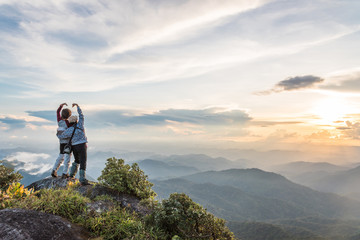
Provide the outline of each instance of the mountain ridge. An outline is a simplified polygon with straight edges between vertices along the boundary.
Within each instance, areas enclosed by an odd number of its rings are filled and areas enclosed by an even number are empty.
[[[320,216],[329,217],[333,217],[352,216],[356,218],[360,218],[360,210],[357,208],[360,206],[360,202],[330,193],[323,193],[301,185],[292,182],[279,174],[268,172],[258,169],[229,169],[231,170],[215,171],[210,171],[198,173],[186,176],[182,178],[194,183],[197,184],[211,183],[220,186],[230,186],[238,189],[248,194],[266,199],[275,199],[283,201],[308,210]],[[171,186],[169,181],[173,181],[173,186],[176,187],[176,180],[157,181],[154,188],[157,188],[158,191],[163,191],[159,188],[161,183],[164,188]],[[196,198],[195,194],[191,194],[190,197]]]
[[[194,167],[185,166],[177,164],[171,165],[171,163],[172,162],[168,163],[162,161],[150,159],[145,159],[137,162],[140,168],[148,175],[149,179],[165,179],[182,176],[187,175],[190,173],[193,173],[200,172],[200,170]]]

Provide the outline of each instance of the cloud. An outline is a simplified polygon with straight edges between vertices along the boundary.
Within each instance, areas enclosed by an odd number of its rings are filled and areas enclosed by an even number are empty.
[[[193,135],[191,136],[197,135],[201,135],[206,134],[206,133],[205,129],[201,126],[198,125],[185,122],[180,123],[178,122],[167,120],[165,126],[162,126],[160,127],[166,129],[166,134],[169,136],[188,136]]]
[[[306,136],[306,138],[311,140],[312,139],[328,139],[334,137],[334,136],[330,131],[326,130],[320,130],[322,131],[315,132],[310,135]]]
[[[34,175],[46,172],[50,169],[52,165],[47,162],[49,162],[50,154],[40,153],[20,152],[16,152],[5,158],[5,160],[16,163],[16,170],[24,170]]]
[[[42,114],[41,115],[42,111],[39,111],[39,118],[25,117],[20,117],[14,116],[16,117],[10,116],[6,116],[0,117],[0,123],[5,125],[4,130],[9,131],[19,129],[29,128],[30,129],[36,129],[36,126],[41,126],[48,125],[48,121],[43,121],[41,118],[46,119],[44,114]],[[35,114],[33,115],[29,115],[31,116],[35,116]],[[40,115],[44,116],[40,117]]]
[[[346,127],[340,127],[336,129],[341,130],[342,130],[345,136],[345,137],[353,139],[360,139],[360,122],[354,122],[346,121]]]
[[[47,111],[26,111],[26,114],[27,112],[29,116],[31,116],[41,118],[49,121],[54,122],[58,119],[56,119],[56,115],[55,111],[51,111],[45,110]]]
[[[287,130],[283,129],[278,129],[276,130],[267,136],[266,141],[294,141],[298,140],[299,136],[299,134],[295,132],[288,132]]]
[[[205,31],[216,26],[230,16],[261,6],[268,1],[264,0],[252,1],[234,1],[230,0],[218,1],[209,0],[180,2],[150,1],[79,1],[75,3],[71,1],[37,1],[30,4],[23,2],[9,2],[0,6],[0,13],[4,13],[4,24],[9,27],[1,30],[0,50],[7,60],[17,66],[22,71],[14,71],[14,75],[18,72],[29,72],[24,83],[30,84],[39,89],[45,89],[53,91],[99,91],[133,83],[153,81],[162,81],[172,79],[191,71],[184,71],[187,65],[186,61],[180,61],[179,56],[166,57],[166,52],[160,53],[159,49],[149,52],[146,49],[184,41],[200,35]],[[128,57],[140,60],[135,64],[120,60]],[[148,67],[137,64],[147,59],[145,63]],[[144,58],[137,58],[139,50]],[[8,31],[12,26],[16,26],[13,31]],[[186,60],[188,56],[182,56],[182,60]],[[194,71],[193,75],[203,71]],[[168,65],[173,67],[169,70]],[[66,86],[71,84],[72,88]]]
[[[336,91],[343,92],[360,92],[360,70],[356,68],[356,70],[349,71],[336,76],[331,76],[332,80],[337,83],[335,83],[329,84],[321,87],[321,89]]]
[[[130,110],[104,110],[90,111],[84,115],[86,123],[93,127],[106,126],[120,126],[120,127],[137,125],[152,126],[160,126],[175,122],[180,123],[188,123],[198,125],[212,125],[216,126],[225,125],[233,125],[246,123],[252,119],[245,111],[236,109],[234,110],[230,110],[222,108],[215,108],[198,109],[168,109],[150,113],[140,113]],[[26,111],[29,115],[49,120],[53,120],[54,111]]]
[[[8,1],[0,6],[1,25],[0,52],[4,60],[0,60],[0,71],[3,63],[5,69],[7,78],[20,82],[22,86],[27,85],[34,88],[29,90],[51,94],[55,92],[94,92],[107,90],[122,86],[141,83],[167,81],[192,77],[227,68],[233,67],[265,57],[293,54],[318,44],[355,32],[354,27],[342,21],[333,21],[333,15],[316,14],[317,9],[324,7],[319,3],[309,6],[297,0],[292,5],[270,0],[253,0],[235,1],[231,0],[151,1],[142,0],[132,1],[69,1],[47,1],[41,0],[31,2],[15,1]],[[301,21],[299,15],[311,16],[311,20]],[[24,94],[13,94],[18,97]]]
[[[252,125],[258,125],[256,126],[266,127],[278,125],[287,125],[300,124],[304,122],[300,121],[251,121]]]
[[[265,91],[256,93],[256,94],[261,95],[267,95],[275,92],[275,93],[287,91],[291,91],[310,88],[314,87],[317,84],[324,82],[324,79],[321,78],[316,76],[310,75],[305,75],[307,76],[302,76],[290,77],[277,83],[272,89]]]
[[[218,108],[208,108],[206,109],[197,109],[193,110],[185,109],[169,109],[151,113],[139,114],[134,115],[132,112],[111,110],[107,111],[101,111],[88,114],[88,118],[94,120],[98,123],[119,126],[144,125],[165,125],[170,122],[187,123],[199,125],[214,125],[218,126],[223,125],[230,125],[243,124],[251,120],[251,117],[245,112],[241,110],[229,110]]]
[[[0,118],[0,123],[6,124],[7,127],[8,125],[8,130],[11,130],[25,128],[27,123],[28,122],[23,119],[20,119],[8,117],[3,117],[5,118]]]
[[[289,78],[278,83],[275,87],[275,89],[277,89],[280,91],[288,91],[301,89],[306,88],[310,88],[314,86],[316,84],[320,83],[324,81],[322,78],[314,76],[308,75],[306,76],[300,76]]]

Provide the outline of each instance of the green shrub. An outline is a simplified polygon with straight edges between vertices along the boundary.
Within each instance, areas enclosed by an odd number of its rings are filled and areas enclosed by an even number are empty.
[[[13,182],[18,182],[24,177],[18,172],[14,172],[14,169],[12,169],[3,165],[0,165],[0,189],[2,190],[6,190],[10,184],[15,183]],[[1,164],[1,160],[0,162]]]
[[[109,239],[132,239],[136,240],[145,239],[153,240],[166,238],[157,237],[164,235],[160,231],[150,227],[145,227],[145,223],[135,215],[123,208],[117,207],[112,210],[98,214],[93,214],[88,211],[87,204],[91,202],[91,200],[83,196],[74,189],[76,186],[72,185],[65,189],[43,189],[30,195],[14,198],[11,205],[5,207],[21,208],[39,211],[61,216],[88,229],[94,237],[100,237],[105,240]],[[97,199],[110,200],[109,196],[102,196]],[[17,194],[15,195],[19,195],[20,191],[16,190]]]
[[[145,218],[141,218],[134,213],[131,213],[127,210],[116,205],[110,210],[100,213],[94,213],[89,211],[88,204],[92,201],[75,190],[76,186],[72,183],[65,189],[43,189],[35,193],[31,190],[26,189],[18,183],[12,183],[6,191],[0,191],[0,207],[12,207],[30,209],[49,213],[61,216],[88,229],[94,237],[100,237],[105,240],[120,239],[145,240],[167,240],[171,239],[175,240],[188,239],[230,240],[234,239],[233,235],[225,226],[225,221],[215,217],[193,201],[186,194],[172,194],[169,198],[161,203],[154,201],[155,192],[150,188],[154,185],[148,181],[147,177],[137,164],[130,166],[124,163],[123,159],[109,158],[107,162],[102,174],[98,179],[102,184],[122,192],[134,195],[142,199],[141,204],[152,208],[154,212]],[[99,196],[94,200],[113,201],[110,196]]]
[[[33,189],[28,190],[27,188],[24,188],[24,186],[17,182],[13,182],[6,190],[0,190],[0,209],[12,207],[14,205],[19,201],[33,194]]]
[[[127,239],[140,240],[149,239],[165,239],[164,234],[160,231],[155,228],[146,227],[142,220],[137,218],[138,217],[122,208],[117,208],[113,210],[101,213],[100,215],[92,217],[87,219],[84,225],[90,231],[96,236],[101,236],[104,240]]]
[[[159,201],[155,200],[155,198],[146,198],[148,199],[143,199],[138,203],[142,206],[150,210],[151,211],[155,209],[159,204]]]
[[[109,158],[104,169],[102,170],[102,174],[98,179],[100,183],[104,185],[124,193],[127,193],[139,197],[140,199],[144,199],[156,196],[156,193],[152,189],[153,184],[148,181],[147,177],[137,164],[135,163],[131,165],[125,164],[123,159]]]
[[[112,199],[114,198],[108,195],[99,195],[97,196],[93,199],[94,202],[99,201],[107,201],[111,202],[116,203],[116,200]]]
[[[18,201],[15,207],[30,209],[44,212],[61,216],[73,222],[81,222],[83,217],[86,212],[87,206],[86,204],[91,201],[74,190],[74,189],[70,187],[66,189],[43,189],[30,196],[26,198],[21,201]]]
[[[182,239],[222,239],[230,240],[234,239],[234,235],[225,225],[225,220],[217,218],[208,212],[201,206],[190,199],[187,195],[175,193],[170,195],[169,200],[164,200],[158,206],[152,214],[148,217],[147,222],[148,224],[157,226],[162,229],[167,233],[169,238],[177,234]]]

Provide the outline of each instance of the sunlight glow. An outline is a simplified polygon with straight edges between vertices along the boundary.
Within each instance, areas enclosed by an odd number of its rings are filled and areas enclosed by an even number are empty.
[[[344,120],[345,116],[349,114],[356,112],[354,108],[346,101],[344,99],[334,98],[329,98],[322,100],[315,104],[314,108],[312,109],[312,113],[319,117],[320,121],[318,122],[321,124],[329,124],[334,125],[335,122],[338,121]]]

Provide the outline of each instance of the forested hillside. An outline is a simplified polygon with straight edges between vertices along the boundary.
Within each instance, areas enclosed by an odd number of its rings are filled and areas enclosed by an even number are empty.
[[[229,221],[228,227],[241,239],[296,240],[320,240],[324,239],[339,240],[354,240],[360,231],[360,202],[333,194],[320,192],[292,182],[280,175],[258,169],[231,169],[222,171],[210,171],[162,181],[155,181],[154,190],[158,193],[160,198],[166,198],[170,192],[184,192],[208,209],[212,213]],[[355,219],[350,221],[345,219]]]

